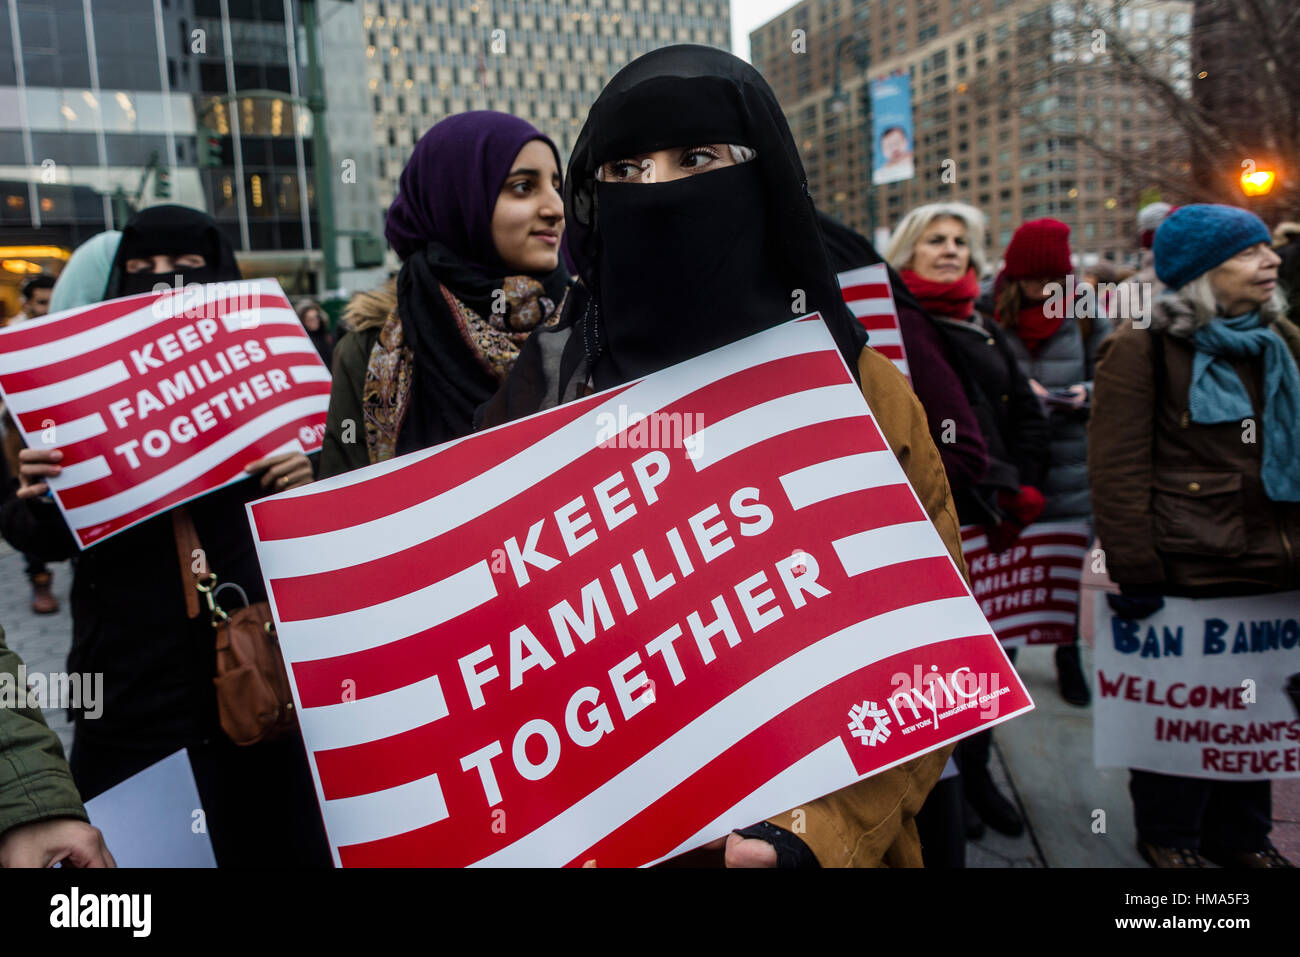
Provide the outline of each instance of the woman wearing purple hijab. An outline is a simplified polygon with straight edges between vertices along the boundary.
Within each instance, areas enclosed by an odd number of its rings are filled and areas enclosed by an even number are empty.
[[[469,434],[475,409],[493,395],[513,365],[521,345],[536,326],[555,322],[570,276],[560,255],[564,223],[559,154],[553,142],[525,120],[498,111],[473,111],[446,117],[419,140],[400,178],[397,197],[388,210],[385,234],[403,264],[395,281],[353,298],[344,316],[352,331],[335,346],[333,385],[319,472],[323,478]]]

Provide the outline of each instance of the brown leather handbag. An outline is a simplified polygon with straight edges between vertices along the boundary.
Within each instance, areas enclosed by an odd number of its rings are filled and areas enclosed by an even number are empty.
[[[195,618],[200,614],[200,595],[205,600],[211,624],[216,634],[216,673],[214,680],[221,727],[234,744],[244,746],[277,739],[290,733],[298,726],[291,689],[278,643],[271,608],[267,602],[249,603],[229,614],[218,602],[218,593],[229,587],[243,594],[239,586],[229,583],[218,586],[217,576],[208,565],[189,511],[182,506],[171,511],[188,617]]]

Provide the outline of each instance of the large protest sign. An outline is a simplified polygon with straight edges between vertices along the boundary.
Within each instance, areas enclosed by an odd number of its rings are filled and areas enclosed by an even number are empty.
[[[331,376],[274,279],[188,286],[114,300],[37,319],[0,332],[0,391],[28,447],[60,449],[64,471],[48,485],[82,549],[177,505],[245,477],[244,464],[283,451],[312,451],[321,447]]]
[[[870,335],[868,344],[891,360],[911,383],[910,371],[904,346],[896,305],[891,288],[886,264],[880,263],[839,273],[838,278],[844,300]]]
[[[888,446],[823,323],[815,317],[788,323],[651,376],[467,438],[250,504],[249,512],[331,844],[339,864],[638,865],[673,856],[1033,707]]]
[[[963,546],[973,593],[998,638],[1007,646],[1068,643],[1074,640],[1077,628],[1079,595],[1084,559],[1091,540],[1088,522],[1039,522],[1026,527],[1012,547],[1002,551],[991,551],[983,526],[962,526]]]
[[[1162,610],[1136,621],[1115,615],[1103,594],[1096,594],[1094,749],[1096,766],[1130,767],[1183,776],[1227,780],[1251,780],[1300,777],[1300,591],[1227,599],[1166,598]]]

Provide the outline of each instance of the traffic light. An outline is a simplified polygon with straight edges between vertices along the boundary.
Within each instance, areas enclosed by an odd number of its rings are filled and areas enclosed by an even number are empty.
[[[386,244],[382,238],[367,233],[363,236],[352,236],[353,265],[358,269],[382,266],[385,259]]]
[[[198,161],[200,167],[216,167],[222,165],[222,146],[221,137],[215,131],[205,128],[200,130],[198,141]]]
[[[165,168],[160,167],[155,170],[155,183],[154,194],[156,198],[165,199],[171,198],[170,174],[170,170]]]

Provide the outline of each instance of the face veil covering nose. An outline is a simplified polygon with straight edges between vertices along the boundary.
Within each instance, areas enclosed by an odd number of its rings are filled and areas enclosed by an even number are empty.
[[[761,202],[761,180],[756,166],[748,163],[658,184],[600,183],[596,187],[602,243],[599,270],[603,327],[613,374],[620,382],[645,375],[755,333],[791,317],[792,290],[783,289],[777,271],[767,268],[772,258],[768,248],[765,204]]]
[[[570,251],[593,301],[579,322],[595,387],[605,388],[697,355],[793,318],[796,290],[803,291],[801,312],[820,312],[851,371],[865,342],[865,332],[844,304],[825,251],[805,173],[782,109],[759,72],[727,52],[699,45],[677,45],[650,52],[618,71],[593,105],[573,150],[564,187]],[[664,183],[599,182],[595,174],[602,164],[661,150],[684,149],[707,144],[736,144],[754,152],[753,160]]]
[[[219,231],[215,220],[201,211],[177,205],[159,205],[140,211],[125,226],[110,275],[106,294],[108,298],[151,292],[158,284],[173,286],[179,278],[181,284],[235,281],[242,278],[232,246]],[[145,272],[129,273],[125,269],[127,260],[165,255],[175,258],[188,254],[203,255],[205,262],[203,267],[183,268],[166,273]]]
[[[678,45],[657,49],[628,64],[611,79],[593,105],[572,151],[564,186],[567,246],[580,277],[559,322],[530,336],[502,390],[475,415],[479,426],[509,420],[585,395],[588,387],[607,389],[768,329],[801,314],[819,313],[855,380],[866,333],[844,302],[829,261],[805,173],[783,111],[767,83],[751,65],[724,51],[700,45]],[[722,144],[753,150],[752,160],[666,182],[603,182],[595,175],[600,166],[656,152]]]

